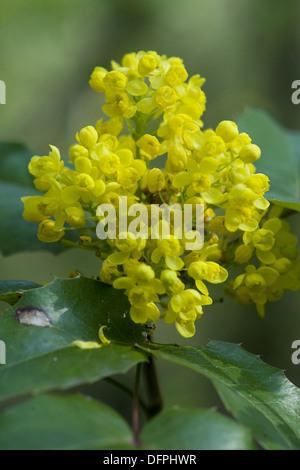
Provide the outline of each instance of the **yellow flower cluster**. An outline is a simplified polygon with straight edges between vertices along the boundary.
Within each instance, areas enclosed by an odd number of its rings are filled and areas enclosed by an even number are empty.
[[[238,302],[246,304],[255,303],[259,314],[263,317],[265,313],[265,306],[266,302],[273,302],[279,300],[282,296],[285,290],[295,291],[299,289],[300,285],[300,251],[297,247],[297,237],[290,232],[289,223],[285,220],[277,217],[273,217],[266,220],[259,229],[252,232],[244,232],[243,239],[244,244],[239,245],[235,252],[235,261],[244,263],[250,260],[254,251],[260,263],[258,269],[251,264],[246,267],[246,273],[238,276],[228,287],[228,293]]]
[[[67,230],[76,230],[79,234],[76,246],[97,251],[103,261],[100,274],[101,280],[125,291],[131,306],[130,315],[135,323],[157,322],[161,317],[167,323],[174,323],[179,333],[186,338],[195,334],[195,322],[203,314],[203,307],[212,303],[207,285],[226,282],[228,263],[248,263],[254,254],[262,264],[257,270],[251,263],[227,290],[238,300],[245,303],[256,303],[261,315],[266,301],[278,299],[285,288],[297,289],[299,282],[299,255],[295,238],[288,230],[287,224],[277,217],[265,220],[269,203],[263,196],[269,188],[268,177],[256,172],[254,164],[260,157],[260,150],[246,133],[240,133],[236,124],[231,121],[221,121],[215,129],[203,130],[202,114],[205,110],[206,98],[201,88],[205,80],[197,74],[189,78],[182,59],[175,57],[168,58],[153,51],[125,54],[120,64],[112,62],[112,71],[97,66],[90,76],[90,86],[96,91],[104,94],[106,103],[101,107],[108,119],[101,119],[93,126],[84,127],[76,135],[77,142],[70,147],[70,165],[64,163],[57,148],[52,145],[49,156],[34,156],[28,166],[37,189],[45,193],[40,196],[24,197],[24,218],[29,221],[39,223],[38,238],[44,242],[59,242],[73,246],[65,237]],[[197,203],[204,206],[205,239],[201,249],[189,251],[185,249],[185,240],[173,234],[167,239],[162,237],[145,239],[128,232],[118,234],[116,239],[99,240],[96,235],[96,225],[102,217],[97,214],[97,206],[105,203],[113,205],[118,216],[120,196],[127,196],[129,220],[131,206],[139,202],[145,205],[150,214],[152,204],[191,204],[195,210]],[[230,258],[233,246],[236,252]]]

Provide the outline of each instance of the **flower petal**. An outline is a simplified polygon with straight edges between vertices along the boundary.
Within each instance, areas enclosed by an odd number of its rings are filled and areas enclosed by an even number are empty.
[[[189,338],[194,336],[196,329],[194,324],[193,323],[186,325],[182,325],[177,322],[175,322],[175,324],[176,328],[180,335],[186,338]]]
[[[166,256],[165,259],[166,264],[169,269],[174,270],[179,270],[183,268],[184,266],[184,261],[178,256]]]
[[[145,82],[143,82],[139,80],[132,80],[134,81],[130,81],[127,85],[126,90],[130,95],[135,96],[140,96],[148,92],[148,87]]]

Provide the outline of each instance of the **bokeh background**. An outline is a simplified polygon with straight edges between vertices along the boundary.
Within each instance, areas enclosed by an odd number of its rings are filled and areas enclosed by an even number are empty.
[[[7,104],[0,107],[0,141],[25,143],[33,154],[48,154],[48,143],[58,146],[63,154],[67,155],[69,145],[74,142],[74,135],[82,127],[95,122],[101,115],[101,98],[88,87],[89,76],[95,65],[109,67],[111,58],[119,62],[124,53],[141,50],[155,50],[159,53],[182,57],[190,74],[199,73],[207,79],[204,89],[207,96],[207,110],[204,115],[205,127],[215,127],[221,119],[233,119],[249,105],[264,107],[270,110],[283,126],[300,131],[300,107],[291,103],[291,83],[300,77],[299,51],[300,47],[300,4],[299,0],[191,0],[46,0],[40,1],[0,0],[0,79],[5,81],[7,88]],[[268,306],[265,320],[260,319],[254,308],[236,305],[226,297],[223,302],[207,308],[204,317],[198,323],[196,336],[191,340],[184,341],[171,326],[160,324],[155,335],[156,341],[195,345],[201,345],[212,339],[241,343],[246,349],[261,356],[266,362],[286,370],[287,377],[300,387],[300,367],[291,363],[291,343],[300,337],[299,293],[286,293],[280,302]],[[98,259],[86,252],[74,250],[57,256],[45,252],[16,254],[5,258],[0,256],[0,279],[24,279],[40,282],[50,281],[54,276],[67,277],[70,269],[76,269],[87,275],[98,275],[99,269]],[[158,371],[165,405],[198,406],[222,406],[209,382],[195,373],[164,363],[158,363]],[[130,399],[107,384],[102,382],[92,387],[82,388],[85,392],[101,398],[114,406],[126,416],[130,416]],[[295,232],[299,234],[298,216],[292,216],[290,220]],[[132,376],[118,378],[125,383],[131,383]]]

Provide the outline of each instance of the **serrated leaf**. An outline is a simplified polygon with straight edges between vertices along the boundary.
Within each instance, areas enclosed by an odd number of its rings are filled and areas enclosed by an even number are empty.
[[[143,429],[141,435],[141,441],[151,448],[155,449],[170,450],[243,450],[255,448],[250,431],[232,420],[212,410],[190,409],[182,409],[178,408],[165,410],[150,421]]]
[[[242,115],[236,119],[240,132],[247,132],[252,139],[253,143],[257,144],[262,150],[261,158],[254,164],[258,172],[266,174],[270,180],[270,189],[265,195],[266,198],[278,205],[298,211],[300,211],[299,168],[296,155],[287,132],[267,110],[255,108],[250,108]]]
[[[16,303],[21,297],[24,292],[25,291],[33,288],[40,287],[40,285],[34,282],[17,280],[12,281],[8,280],[2,280],[0,283],[0,301],[4,301],[12,305]]]
[[[32,155],[22,144],[16,144],[0,143],[0,217],[1,221],[0,240],[0,250],[5,255],[13,254],[19,251],[42,250],[47,250],[58,253],[66,248],[58,243],[43,243],[38,240],[37,235],[38,224],[28,222],[24,220],[22,216],[23,210],[23,204],[20,198],[26,196],[42,195],[33,187],[32,178],[28,171],[28,164]],[[68,232],[68,238],[75,237],[74,233]]]
[[[139,362],[147,360],[145,355],[131,346],[136,342],[144,343],[146,335],[145,328],[132,322],[129,315],[129,302],[124,294],[99,281],[82,277],[72,279],[56,279],[46,286],[26,291],[20,301],[0,316],[0,339],[6,343],[6,365],[0,366],[0,401],[29,393],[36,393],[57,388],[63,389],[86,382],[93,382],[101,378],[126,371]],[[70,346],[74,340],[90,341],[100,343],[98,335],[99,327],[106,324],[105,335],[111,340],[122,344],[104,345],[101,349],[83,350]],[[16,311],[34,319],[35,311],[45,315],[45,327],[23,325],[16,320]]]
[[[242,423],[250,428],[256,440],[267,449],[300,449],[300,390],[287,379],[282,371],[266,364],[258,357],[242,349],[239,345],[217,341],[211,341],[205,346],[197,348],[185,346],[177,347],[170,345],[150,345],[144,350],[151,351],[154,356],[165,359],[198,372],[211,379],[229,411]]]
[[[39,396],[25,402],[9,408],[0,413],[0,450],[65,450],[100,449],[130,447],[132,443],[132,434],[130,428],[121,416],[108,406],[80,395],[61,396],[53,394]]]

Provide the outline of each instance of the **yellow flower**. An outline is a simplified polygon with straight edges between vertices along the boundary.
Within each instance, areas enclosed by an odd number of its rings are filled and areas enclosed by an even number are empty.
[[[159,108],[165,108],[172,105],[173,104],[177,101],[178,97],[178,96],[174,90],[171,87],[165,86],[160,88],[155,92],[155,99],[156,103]]]
[[[79,221],[80,216],[80,225],[84,225],[85,220],[84,217],[84,212],[79,204],[75,204],[69,205],[64,202],[62,198],[62,187],[55,179],[50,179],[51,187],[44,196],[37,196],[21,198],[21,199],[24,204],[24,210],[23,215],[24,219],[33,222],[40,222],[51,217],[52,217],[56,220],[55,225],[55,230],[62,228],[66,219],[71,215],[70,222],[72,219],[72,212],[75,217],[74,220],[74,227]]]
[[[143,54],[140,58],[138,64],[138,70],[141,75],[148,75],[155,70],[158,64],[157,58],[157,54],[152,52],[150,52]]]
[[[95,67],[91,75],[89,83],[92,88],[96,91],[99,92],[103,92],[105,91],[105,87],[103,81],[107,73],[106,69],[102,67]]]
[[[124,92],[115,93],[109,103],[102,106],[102,109],[106,115],[112,118],[124,117],[128,119],[134,116],[136,110],[136,106],[130,102],[128,95]]]
[[[184,266],[184,262],[180,257],[183,253],[183,249],[182,245],[179,240],[172,235],[171,234],[169,239],[163,239],[157,241],[157,248],[155,248],[151,255],[151,261],[156,264],[160,262],[161,258],[164,257],[166,265],[169,269],[180,270]]]
[[[53,220],[48,219],[42,221],[39,226],[37,235],[39,240],[46,243],[56,242],[60,240],[64,235],[64,231],[62,230],[55,230],[55,221]]]
[[[144,263],[140,263],[136,260],[131,259],[124,263],[124,269],[127,275],[119,278],[113,282],[113,286],[117,289],[126,289],[125,293],[128,297],[131,306],[130,313],[132,320],[136,323],[145,323],[151,321],[155,322],[159,319],[160,313],[154,302],[158,302],[159,300],[158,294],[160,295],[165,293],[164,287],[161,281],[155,278],[155,274],[152,268]]]
[[[188,186],[186,193],[188,197],[192,197],[196,194],[201,194],[207,192],[211,185],[211,181],[210,176],[204,173],[201,173],[199,164],[193,160],[189,160],[187,166],[187,171],[177,173],[174,177],[173,182],[172,181],[174,187],[177,188]]]
[[[175,322],[176,329],[184,338],[189,338],[195,335],[195,327],[194,322],[202,316],[203,312],[202,306],[212,304],[211,298],[207,296],[199,294],[200,293],[193,289],[187,289],[173,295],[168,305],[168,308],[164,315],[164,321],[168,324]]]
[[[234,261],[238,263],[243,264],[247,262],[251,259],[253,253],[253,249],[248,245],[241,244],[243,245],[239,245],[235,251],[235,254]]]
[[[26,221],[38,223],[50,217],[52,214],[47,215],[40,210],[41,207],[44,207],[44,204],[49,202],[45,196],[30,196],[21,198],[24,205],[23,217]]]
[[[180,98],[174,89],[168,86],[163,86],[156,90],[152,97],[147,97],[141,100],[137,104],[137,109],[143,113],[147,114],[158,108],[162,111],[171,106]]]
[[[182,84],[188,78],[188,74],[185,68],[182,64],[178,65],[171,65],[171,66],[168,70],[165,76],[165,80],[167,84],[168,85],[172,87],[176,87]]]
[[[208,295],[208,290],[203,281],[204,280],[214,284],[221,283],[227,280],[228,274],[227,270],[221,266],[217,263],[212,261],[203,261],[199,260],[191,263],[188,267],[188,272],[189,276],[195,280],[196,286],[201,293]]]
[[[246,269],[246,273],[239,276],[235,279],[234,284],[234,289],[244,286],[247,290],[250,297],[252,301],[256,304],[259,315],[263,317],[264,315],[264,307],[268,299],[268,288],[274,284],[277,280],[279,276],[278,272],[274,269],[270,267],[261,267],[257,269],[253,265],[249,265]]]
[[[84,226],[85,222],[85,215],[81,205],[78,204],[77,206],[73,206],[65,208],[66,218],[67,223],[72,227],[80,227]]]
[[[100,273],[100,280],[108,284],[112,284],[115,279],[121,276],[121,274],[118,269],[116,265],[113,264],[107,259],[103,261],[103,262]]]
[[[148,188],[151,193],[154,193],[160,191],[164,188],[165,184],[165,178],[161,170],[157,168],[154,168],[148,172],[147,175],[147,182]]]
[[[216,130],[216,134],[223,139],[223,141],[227,143],[231,141],[238,136],[238,129],[237,125],[233,122],[231,121],[225,120],[221,122],[217,126]]]
[[[203,135],[202,140],[202,144],[195,152],[196,161],[200,161],[204,158],[211,158],[210,162],[215,162],[213,170],[214,172],[218,166],[218,161],[214,159],[225,152],[226,148],[224,140],[211,129],[207,129],[209,130],[204,131],[202,135]]]
[[[266,175],[258,173],[253,175],[248,179],[246,183],[249,188],[255,193],[259,195],[262,195],[269,190],[269,179]]]
[[[124,291],[129,300],[131,320],[136,323],[157,322],[161,317],[168,323],[175,323],[178,333],[187,338],[195,334],[195,321],[201,317],[204,305],[212,304],[206,283],[225,283],[230,265],[252,263],[241,276],[226,283],[225,291],[236,301],[245,304],[256,304],[259,314],[263,317],[266,301],[277,301],[286,290],[294,291],[300,288],[300,251],[297,246],[297,237],[291,233],[289,225],[282,216],[283,208],[274,205],[268,214],[269,202],[264,196],[269,189],[269,179],[265,174],[256,173],[255,164],[262,152],[247,133],[240,133],[236,124],[228,120],[221,121],[215,129],[203,130],[202,116],[206,106],[206,95],[201,89],[205,81],[199,74],[189,77],[182,59],[158,54],[154,51],[141,51],[125,54],[120,63],[111,61],[111,71],[99,66],[94,69],[88,82],[95,91],[104,93],[102,110],[108,117],[85,127],[76,134],[77,141],[69,149],[70,163],[64,165],[57,148],[52,146],[48,156],[33,156],[29,165],[29,171],[34,177],[34,183],[41,195],[23,197],[25,220],[39,224],[38,238],[46,243],[57,241],[64,237],[64,230],[75,230],[78,248],[95,249],[102,262],[100,280]],[[161,203],[184,208],[184,203],[192,206],[191,226],[186,234],[186,219],[183,227],[177,227],[178,218],[175,212],[169,221],[156,217],[162,209]],[[199,203],[204,224],[203,239],[193,250],[188,243],[196,233]],[[107,237],[102,237],[107,212],[116,215],[116,223],[108,224]],[[101,343],[76,341],[74,345],[83,348],[101,348]],[[126,210],[130,226],[124,229],[121,217]],[[99,338],[102,344],[108,343],[102,326],[99,331]],[[136,219],[137,203],[144,205],[145,211],[140,211],[141,218]],[[141,237],[128,232],[140,226]],[[124,195],[127,199],[126,209],[121,208]],[[103,204],[114,206],[105,212]],[[151,162],[157,158],[156,168]],[[148,225],[142,219],[145,214]],[[195,289],[188,289],[195,284]]]
[[[98,178],[98,169],[93,165],[91,160],[85,157],[78,157],[75,161],[76,172],[71,175],[70,182],[74,183],[64,187],[62,191],[62,199],[67,204],[73,204],[81,198],[84,202],[88,202],[93,199],[97,201],[98,197],[104,194],[105,190],[105,184],[102,178]]]
[[[74,144],[70,147],[69,152],[70,158],[73,163],[75,162],[76,158],[81,157],[89,158],[89,153],[88,149],[81,145],[77,144]]]
[[[152,160],[158,156],[160,148],[160,144],[157,138],[154,136],[148,134],[144,134],[137,142],[137,145],[140,149],[140,154],[146,158],[148,160]]]
[[[229,193],[228,203],[226,208],[225,221],[225,226],[228,230],[233,232],[239,229],[248,232],[252,232],[258,228],[258,222],[255,216],[256,209],[267,209],[270,203],[262,197],[258,197],[250,188],[248,188],[243,184],[236,184]]]
[[[57,176],[62,170],[64,166],[64,162],[60,158],[60,153],[57,147],[50,145],[51,151],[48,156],[41,156],[43,157],[35,156],[32,157],[28,167],[29,171],[35,178],[34,183],[37,188],[42,191],[47,191],[50,187],[50,180],[57,177]]]
[[[115,243],[116,247],[119,251],[108,256],[108,261],[114,265],[118,265],[126,263],[129,259],[131,255],[138,260],[141,256],[141,250],[145,249],[146,240],[141,238],[136,238],[133,233],[126,232],[128,233],[121,232],[119,235]]]
[[[239,158],[245,163],[252,163],[259,159],[261,155],[261,151],[259,147],[254,144],[250,144],[243,147],[239,155]]]
[[[156,322],[158,321],[160,316],[160,312],[157,306],[152,302],[147,302],[149,303],[143,304],[140,308],[133,306],[131,306],[130,311],[130,315],[132,320],[136,323]]]
[[[137,55],[136,53],[127,53],[129,54],[125,54],[122,59],[122,67],[124,67],[129,69],[132,71],[137,70],[138,66],[138,62]]]
[[[103,79],[103,84],[106,92],[109,97],[111,93],[112,94],[115,94],[121,92],[126,88],[127,84],[127,80],[126,76],[122,73],[117,71],[111,71],[106,74]]]
[[[168,269],[162,271],[160,277],[161,282],[162,280],[163,285],[167,287],[171,287],[175,285],[178,281],[178,279],[176,271]]]
[[[76,134],[76,138],[81,145],[87,149],[94,147],[98,140],[98,134],[96,130],[93,126],[88,126],[80,130],[80,132]]]
[[[123,188],[131,191],[136,189],[136,185],[146,171],[146,164],[142,161],[134,158],[132,151],[128,149],[120,149],[116,151],[120,164],[117,168],[117,180]]]
[[[122,118],[112,118],[107,121],[103,123],[103,119],[98,120],[95,127],[100,137],[103,134],[109,134],[114,136],[118,136],[122,130],[123,128]]]
[[[281,221],[277,218],[272,218],[263,223],[262,228],[258,229],[251,233],[245,233],[243,236],[243,240],[245,244],[255,248],[257,257],[262,263],[267,264],[271,264],[275,262],[276,258],[273,248],[276,242],[276,234],[280,231],[281,227]]]

